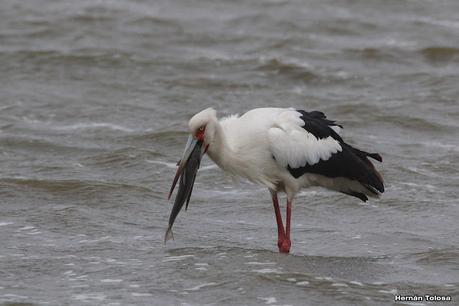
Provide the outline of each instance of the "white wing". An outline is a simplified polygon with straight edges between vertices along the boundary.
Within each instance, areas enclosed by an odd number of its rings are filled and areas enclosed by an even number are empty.
[[[273,126],[269,129],[268,134],[269,142],[271,151],[278,164],[283,167],[289,166],[293,169],[302,167],[306,165],[313,165],[317,163],[321,160],[325,161],[329,159],[332,154],[342,151],[340,143],[331,136],[323,138],[319,138],[304,128],[305,123],[301,117],[301,113],[294,110],[287,110],[279,115],[276,119]],[[323,126],[326,129],[331,127]]]

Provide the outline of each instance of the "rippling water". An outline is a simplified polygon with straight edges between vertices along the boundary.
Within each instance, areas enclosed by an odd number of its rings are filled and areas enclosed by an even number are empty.
[[[394,294],[429,294],[450,295],[456,305],[459,300],[459,208],[458,204],[459,122],[459,2],[454,0],[324,1],[212,1],[54,1],[50,0],[20,1],[1,0],[0,4],[0,305],[330,305],[386,305],[394,303]],[[269,194],[264,188],[244,182],[235,184],[206,158],[196,182],[189,210],[180,214],[175,225],[175,242],[162,245],[171,203],[165,199],[186,137],[186,122],[193,114],[209,106],[215,107],[221,115],[244,112],[255,107],[274,106],[321,110],[344,126],[346,139],[364,149],[380,152],[385,162],[379,165],[388,189],[381,199],[363,204],[353,198],[319,189],[306,189],[297,198],[293,213],[293,243],[291,256],[277,254],[275,223]]]

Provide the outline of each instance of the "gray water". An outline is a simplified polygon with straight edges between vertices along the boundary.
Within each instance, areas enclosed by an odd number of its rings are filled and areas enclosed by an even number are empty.
[[[396,294],[434,294],[451,296],[455,305],[459,304],[459,174],[459,2],[455,0],[323,1],[276,0],[266,1],[198,1],[104,1],[2,0],[0,10],[0,305],[392,305]],[[322,111],[344,126],[344,139],[360,148],[381,153],[385,163],[377,165],[385,179],[386,190],[381,199],[362,203],[358,199],[316,188],[306,189],[297,196],[293,210],[291,255],[277,253],[277,231],[269,193],[265,188],[242,181],[236,184],[206,158],[198,175],[189,209],[178,216],[174,229],[175,239],[164,246],[163,239],[172,202],[166,196],[187,137],[187,120],[194,114],[212,105],[221,116],[244,112],[255,107],[276,106]]]

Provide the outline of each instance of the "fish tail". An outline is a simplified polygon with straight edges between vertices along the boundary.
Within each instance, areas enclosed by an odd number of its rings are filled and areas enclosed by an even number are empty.
[[[168,227],[167,231],[166,231],[164,240],[164,244],[166,244],[167,241],[171,239],[174,240],[173,231],[172,233],[172,228],[170,227]]]

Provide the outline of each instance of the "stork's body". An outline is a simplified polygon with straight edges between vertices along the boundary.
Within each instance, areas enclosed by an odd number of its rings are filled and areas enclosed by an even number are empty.
[[[278,227],[278,245],[280,252],[288,253],[290,249],[290,226],[292,203],[295,196],[304,186],[320,186],[350,195],[366,201],[368,196],[376,197],[384,190],[382,178],[374,168],[368,157],[381,161],[381,157],[375,153],[367,153],[347,145],[339,135],[340,126],[327,119],[323,113],[280,108],[258,108],[250,111],[241,116],[232,116],[218,120],[214,109],[207,109],[195,115],[189,122],[190,131],[194,138],[201,141],[211,159],[222,169],[229,174],[243,177],[267,187],[271,193]],[[277,196],[277,192],[285,192],[287,196],[286,226],[284,229]]]

